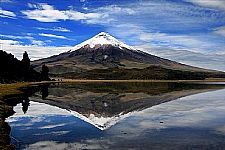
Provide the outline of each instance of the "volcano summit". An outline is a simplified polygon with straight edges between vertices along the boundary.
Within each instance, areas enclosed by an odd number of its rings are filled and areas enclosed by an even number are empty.
[[[36,70],[40,70],[41,66],[45,64],[49,67],[51,76],[79,79],[145,79],[150,79],[177,80],[204,79],[210,77],[225,77],[225,74],[222,72],[200,68],[194,67],[158,57],[144,52],[130,46],[118,40],[112,36],[104,32],[102,32],[88,40],[82,43],[75,46],[67,52],[57,55],[35,61],[32,63]]]

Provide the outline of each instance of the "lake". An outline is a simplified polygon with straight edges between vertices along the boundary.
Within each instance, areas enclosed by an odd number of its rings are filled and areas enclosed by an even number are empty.
[[[77,84],[51,84],[31,87],[31,89],[24,89],[25,93],[22,97],[12,98],[7,100],[8,105],[13,106],[15,113],[5,120],[11,128],[11,143],[15,145],[17,149],[41,149],[45,150],[68,149],[124,149],[169,150],[220,150],[225,149],[225,83],[81,83]]]

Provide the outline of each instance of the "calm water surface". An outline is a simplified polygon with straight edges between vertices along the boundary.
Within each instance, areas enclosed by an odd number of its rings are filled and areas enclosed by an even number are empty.
[[[11,127],[11,142],[16,145],[17,149],[95,149],[142,149],[165,150],[173,150],[190,149],[199,150],[203,149],[212,150],[220,150],[225,149],[225,88],[224,83],[204,84],[158,83],[153,83],[101,84],[73,84],[51,85],[43,86],[41,90],[37,92],[14,107],[15,114],[7,119],[7,121]]]

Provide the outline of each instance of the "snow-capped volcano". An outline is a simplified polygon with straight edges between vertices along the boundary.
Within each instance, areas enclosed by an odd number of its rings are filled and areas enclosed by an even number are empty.
[[[55,76],[78,79],[121,79],[127,80],[128,79],[165,79],[163,80],[172,79],[203,79],[207,77],[211,77],[215,76],[221,77],[225,76],[225,74],[223,73],[190,66],[158,57],[142,51],[136,49],[118,40],[109,34],[104,32],[100,32],[100,33],[93,37],[85,41],[80,44],[75,46],[66,52],[43,59],[32,62],[32,64],[37,71],[40,71],[43,64],[45,64],[49,67],[50,73]]]
[[[79,49],[83,47],[87,47],[87,46],[91,48],[93,48],[97,46],[110,45],[116,47],[129,49],[134,50],[136,49],[132,47],[116,39],[116,38],[105,32],[100,32],[100,33],[96,35],[90,39],[87,40],[83,42],[82,43],[75,46],[70,50],[75,50]]]

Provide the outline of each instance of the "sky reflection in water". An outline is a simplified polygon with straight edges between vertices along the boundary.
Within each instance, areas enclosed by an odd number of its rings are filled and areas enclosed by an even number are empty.
[[[69,111],[45,104],[34,102],[32,101],[26,114],[23,115],[21,103],[14,108],[16,114],[8,118],[7,120],[12,128],[12,136],[18,140],[17,143],[18,148],[37,149],[92,149],[121,149],[122,146],[125,149],[131,148],[138,149],[215,149],[220,150],[225,143],[225,89],[215,91],[207,92],[181,98],[133,113],[113,126],[103,131],[88,123],[72,115]]]

